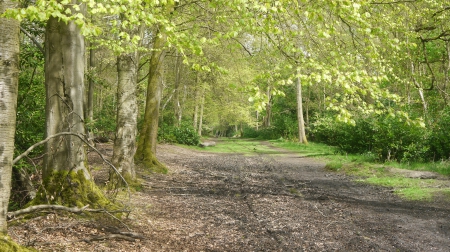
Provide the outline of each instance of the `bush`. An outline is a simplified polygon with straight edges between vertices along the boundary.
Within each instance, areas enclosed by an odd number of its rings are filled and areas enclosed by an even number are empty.
[[[188,145],[198,145],[200,142],[200,137],[193,127],[187,122],[183,122],[180,127],[177,127],[165,125],[159,128],[158,135],[158,140],[162,142],[167,142],[183,144]]]
[[[433,160],[445,160],[450,158],[450,134],[448,134],[450,127],[450,108],[447,108],[442,111],[439,114],[436,118],[432,123],[431,127],[431,131],[429,135],[428,142],[429,147],[428,154],[429,158]]]
[[[375,154],[380,161],[389,160],[394,160],[406,162],[413,161],[424,161],[428,155],[428,150],[426,133],[426,129],[416,124],[407,122],[404,119],[387,115],[382,115],[378,117],[361,117],[355,119],[355,125],[352,125],[337,121],[331,116],[327,116],[317,119],[313,124],[312,131],[315,141],[339,147],[341,152],[358,154],[369,153]]]

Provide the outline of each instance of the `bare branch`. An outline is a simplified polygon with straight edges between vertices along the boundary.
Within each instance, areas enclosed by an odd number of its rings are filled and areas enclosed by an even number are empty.
[[[7,215],[8,219],[12,219],[17,216],[27,214],[38,211],[45,210],[56,210],[69,212],[79,214],[85,212],[102,213],[106,213],[110,214],[112,213],[116,213],[131,212],[128,210],[121,210],[109,211],[102,209],[88,209],[89,205],[87,205],[81,208],[75,207],[68,207],[60,205],[34,205],[36,206],[31,206],[27,208],[12,212],[8,212]]]
[[[42,54],[46,53],[45,52],[44,49],[40,43],[36,40],[36,38],[22,27],[20,25],[20,30],[28,37],[30,38]]]
[[[86,208],[90,205],[87,205],[81,208],[76,207],[72,207],[72,208],[60,205],[34,205],[36,206],[31,206],[27,208],[12,212],[8,212],[7,215],[8,219],[11,219],[19,215],[30,213],[41,210],[60,210],[75,213],[81,213],[85,211],[89,211],[90,210]]]

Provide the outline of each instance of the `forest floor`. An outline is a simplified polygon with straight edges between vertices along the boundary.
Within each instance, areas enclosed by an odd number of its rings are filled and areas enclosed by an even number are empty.
[[[143,188],[132,194],[131,201],[132,212],[122,223],[75,218],[58,213],[53,213],[9,227],[9,235],[20,244],[31,246],[41,251],[263,251],[450,251],[450,203],[441,199],[424,202],[401,200],[391,189],[356,182],[350,176],[325,170],[324,163],[317,159],[306,158],[281,149],[275,154],[259,154],[250,156],[238,154],[218,154],[192,150],[173,145],[160,145],[157,152],[159,160],[170,168],[170,174],[143,174]],[[112,154],[112,146],[104,145],[102,149],[106,155]]]

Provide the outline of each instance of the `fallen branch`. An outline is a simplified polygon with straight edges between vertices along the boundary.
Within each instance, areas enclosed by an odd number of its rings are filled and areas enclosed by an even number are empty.
[[[75,213],[81,213],[85,211],[89,211],[90,210],[86,208],[90,205],[87,205],[81,208],[75,207],[68,207],[60,205],[34,205],[36,206],[31,206],[27,208],[12,212],[8,212],[7,215],[8,219],[11,219],[19,215],[27,214],[30,213],[41,210],[60,210]]]
[[[31,206],[27,208],[12,212],[7,212],[7,217],[8,219],[12,219],[17,216],[34,212],[42,210],[54,210],[65,211],[78,214],[85,212],[101,213],[105,213],[112,214],[110,213],[129,212],[131,211],[127,210],[121,210],[109,211],[102,209],[88,209],[89,205],[87,205],[81,208],[75,207],[68,207],[60,205],[34,205],[36,206]]]
[[[81,239],[80,241],[85,241],[83,242],[89,243],[93,241],[99,241],[109,239],[119,239],[126,240],[132,242],[134,242],[136,238],[130,237],[126,235],[118,234],[112,234],[108,235],[105,235],[97,236],[90,238]]]

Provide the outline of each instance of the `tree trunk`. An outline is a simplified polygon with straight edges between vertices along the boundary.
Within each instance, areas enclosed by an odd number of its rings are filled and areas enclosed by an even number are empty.
[[[11,186],[12,165],[14,150],[14,140],[16,121],[19,68],[19,21],[12,19],[0,18],[0,109],[0,202],[1,206],[0,213],[0,233],[6,234],[7,230],[7,215]],[[15,7],[17,3],[9,0],[0,1],[0,15],[7,9]]]
[[[198,129],[197,127],[198,117],[199,103],[200,91],[200,74],[201,73],[197,72],[196,77],[195,95],[195,102],[193,120],[193,126],[195,131],[199,130]]]
[[[202,127],[203,119],[204,105],[205,95],[205,91],[203,88],[202,94],[200,108],[200,112],[198,128],[198,135],[201,136],[202,136]]]
[[[305,132],[305,125],[303,115],[302,96],[302,88],[300,80],[300,79],[297,75],[296,79],[296,83],[297,93],[296,92],[297,98],[297,112],[298,126],[299,142],[307,144],[307,140]]]
[[[75,23],[69,22],[66,24],[56,18],[50,18],[47,24],[45,38],[46,38],[45,71],[45,79],[47,103],[46,104],[46,137],[53,135],[60,132],[72,132],[85,134],[83,105],[84,89],[84,56],[85,50],[84,39]],[[84,145],[78,138],[71,136],[59,138],[48,141],[45,148],[47,154],[44,158],[44,178],[48,176],[54,171],[61,171],[69,169],[75,171],[81,170],[85,173],[85,177],[89,180],[90,176],[85,166],[86,156]]]
[[[267,89],[267,96],[268,100],[266,106],[266,114],[264,118],[264,127],[266,127],[266,128],[271,126],[272,109],[271,98],[271,89],[269,86]]]
[[[158,128],[159,110],[161,98],[162,66],[164,59],[166,53],[164,49],[164,45],[166,40],[166,35],[165,35],[159,31],[155,35],[153,45],[153,52],[151,56],[147,90],[146,104],[145,108],[144,121],[143,125],[139,132],[139,138],[137,151],[135,156],[135,160],[142,163],[146,167],[157,172],[167,172],[167,168],[157,160],[156,156],[157,134]]]
[[[64,23],[56,18],[51,17],[47,22],[45,38],[45,57],[46,117],[46,128],[45,137],[51,136],[61,132],[70,132],[85,135],[84,115],[84,96],[85,89],[84,80],[85,48],[84,39],[77,25],[73,22]],[[87,157],[84,143],[77,136],[64,136],[53,138],[46,143],[44,148],[46,153],[44,157],[43,170],[44,189],[39,192],[33,203],[53,203],[65,205],[76,205],[81,206],[89,204],[93,207],[103,207],[109,203],[102,193],[98,190],[92,180],[87,167]]]
[[[177,53],[177,57],[175,69],[175,77],[174,98],[174,110],[175,122],[175,126],[178,127],[181,125],[182,115],[182,108],[180,102],[180,91],[181,75],[180,77],[182,66],[181,57]]]
[[[137,118],[138,114],[138,109],[136,92],[137,86],[137,71],[138,57],[137,52],[133,53],[120,55],[117,59],[118,82],[117,97],[118,102],[116,123],[117,121],[116,133],[113,150],[112,163],[126,179],[135,179],[134,159],[133,158],[136,151]]]
[[[87,101],[86,112],[85,116],[88,122],[92,123],[93,121],[93,110],[94,88],[94,83],[93,74],[95,67],[95,53],[94,49],[90,49],[89,52],[89,67],[90,71],[89,80],[88,84],[89,84],[87,95]],[[86,129],[88,136],[88,138],[90,142],[94,139],[94,135],[92,131],[92,125],[88,125]]]

